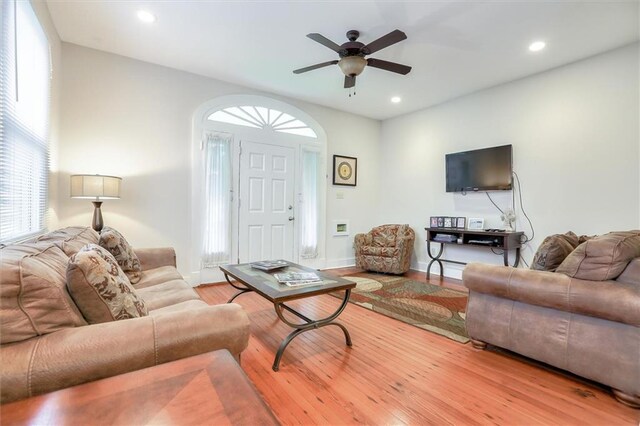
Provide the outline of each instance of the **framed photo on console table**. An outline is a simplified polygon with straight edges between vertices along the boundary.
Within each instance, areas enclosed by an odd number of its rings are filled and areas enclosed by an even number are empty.
[[[456,220],[456,224],[455,222],[455,228],[460,229],[465,229],[466,227],[466,217],[458,217],[454,219]]]
[[[430,217],[430,227],[433,228],[437,228],[438,226],[438,217]]]
[[[443,222],[444,223],[443,227],[446,228],[451,228],[453,224],[453,219],[456,219],[454,218],[448,217],[444,217]]]
[[[469,222],[468,229],[471,230],[483,230],[484,228],[484,218],[469,218]]]
[[[333,155],[333,185],[356,186],[357,180],[357,158],[337,155]]]

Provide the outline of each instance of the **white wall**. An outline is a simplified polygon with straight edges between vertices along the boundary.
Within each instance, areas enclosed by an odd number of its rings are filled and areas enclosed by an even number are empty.
[[[49,120],[50,124],[49,135],[50,163],[49,196],[49,206],[47,218],[47,225],[48,229],[56,229],[58,224],[57,212],[58,190],[58,181],[57,177],[58,171],[59,132],[60,114],[60,103],[62,72],[62,52],[61,41],[53,23],[48,9],[46,5],[43,1],[35,0],[31,0],[32,7],[49,41],[51,58],[51,84],[50,113]]]
[[[525,260],[530,261],[537,247],[545,236],[570,230],[580,234],[596,234],[616,230],[638,229],[640,225],[640,168],[638,43],[546,72],[479,92],[413,114],[382,121],[381,166],[380,221],[408,223],[418,232],[413,266],[425,270],[427,259],[424,227],[430,216],[485,217],[487,227],[501,227],[500,215],[482,192],[464,195],[445,193],[444,157],[447,153],[513,143],[514,169],[521,178],[524,205],[535,226],[535,239],[525,251]],[[449,246],[444,257],[464,261],[501,262],[501,258],[487,250]],[[511,201],[511,192],[491,193],[499,205],[508,206]],[[459,277],[461,267],[447,265],[445,275]],[[532,234],[519,212],[518,229]]]
[[[299,101],[261,92],[192,74],[62,42],[63,71],[61,114],[57,211],[60,226],[91,224],[92,206],[88,200],[69,199],[69,175],[77,173],[110,174],[123,177],[122,199],[105,201],[102,207],[105,224],[119,229],[134,247],[174,246],[177,252],[179,268],[184,275],[190,273],[188,257],[199,255],[192,250],[189,232],[191,163],[190,154],[192,115],[199,105],[218,96],[233,94],[259,94],[288,102],[312,116],[323,126],[328,138],[327,159],[328,186],[327,223],[344,219],[351,220],[351,237],[334,237],[327,231],[327,267],[354,264],[352,244],[354,233],[369,230],[376,222],[376,215],[371,213],[377,205],[379,174],[378,165],[380,126],[378,121]],[[331,163],[333,153],[358,157],[358,186],[354,188],[331,187]],[[344,199],[336,199],[336,192],[344,193]]]

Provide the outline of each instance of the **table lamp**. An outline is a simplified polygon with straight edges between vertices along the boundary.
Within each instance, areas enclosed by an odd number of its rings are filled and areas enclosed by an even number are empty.
[[[113,176],[95,175],[72,175],[70,179],[71,188],[70,192],[71,198],[94,199],[92,202],[95,208],[93,216],[92,227],[95,231],[100,232],[104,225],[101,210],[102,199],[120,199],[120,190],[122,178]]]

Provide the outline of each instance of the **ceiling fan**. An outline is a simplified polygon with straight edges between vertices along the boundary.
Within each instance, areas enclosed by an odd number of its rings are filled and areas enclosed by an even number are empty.
[[[351,88],[355,86],[357,76],[368,66],[405,75],[411,71],[411,67],[396,63],[373,58],[365,59],[365,56],[369,55],[406,39],[407,37],[405,33],[399,30],[395,30],[366,45],[360,42],[356,41],[360,35],[358,31],[354,30],[350,30],[346,34],[349,41],[341,45],[337,44],[318,33],[311,33],[306,36],[338,53],[340,59],[317,64],[292,71],[295,75],[331,65],[337,64],[345,75],[344,88]]]

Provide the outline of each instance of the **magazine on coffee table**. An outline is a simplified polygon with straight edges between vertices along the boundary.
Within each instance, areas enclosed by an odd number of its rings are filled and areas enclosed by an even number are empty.
[[[270,271],[278,269],[285,267],[289,265],[286,261],[282,260],[270,260],[266,261],[262,261],[250,263],[250,266],[253,268],[265,271]]]
[[[321,284],[322,281],[317,274],[310,272],[290,272],[286,273],[274,274],[274,277],[281,283],[290,286],[295,286],[315,284]]]

